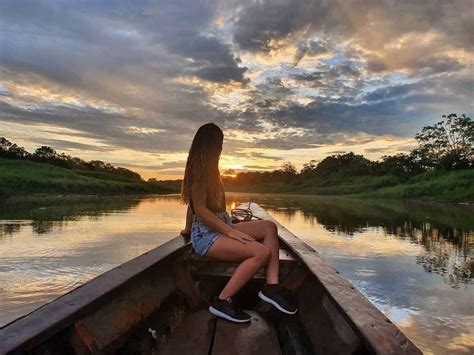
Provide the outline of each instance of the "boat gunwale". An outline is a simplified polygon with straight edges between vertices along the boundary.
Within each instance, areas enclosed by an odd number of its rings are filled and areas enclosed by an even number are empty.
[[[20,347],[29,347],[37,345],[73,323],[82,315],[86,314],[88,310],[98,303],[110,297],[110,295],[143,273],[164,260],[186,249],[191,243],[181,235],[178,236],[138,256],[99,275],[32,311],[0,327],[0,354],[6,354]]]
[[[263,219],[272,221],[277,225],[279,238],[308,268],[311,273],[316,277],[340,313],[368,349],[376,354],[422,354],[421,350],[387,317],[334,268],[325,261],[316,250],[295,235],[270,215],[258,204],[246,202],[237,208],[250,209],[253,215]],[[350,293],[350,299],[346,296]]]

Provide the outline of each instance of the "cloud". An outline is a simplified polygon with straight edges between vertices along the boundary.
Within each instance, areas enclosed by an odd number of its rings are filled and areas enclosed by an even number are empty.
[[[272,170],[279,169],[282,167],[278,165],[265,166],[257,165],[244,165],[244,169],[245,168],[249,170],[266,170],[270,169]]]
[[[473,26],[470,20],[474,15],[474,8],[469,0],[458,0],[450,3],[399,1],[373,1],[357,0],[340,2],[336,1],[316,0],[310,1],[295,0],[291,1],[262,1],[240,10],[236,17],[234,39],[241,49],[254,52],[268,52],[278,47],[287,45],[292,39],[307,40],[306,45],[301,45],[295,58],[297,64],[310,51],[311,45],[322,54],[327,46],[320,43],[340,42],[347,52],[358,52],[362,59],[367,59],[369,69],[376,72],[390,68],[395,69],[420,70],[428,73],[445,71],[449,68],[462,66],[457,59],[446,56],[446,51],[453,49],[465,49],[474,47]]]
[[[251,151],[250,156],[257,158],[259,158],[277,161],[282,160],[282,158],[277,156],[273,156],[257,152],[252,152]]]
[[[25,0],[3,2],[0,17],[3,35],[0,44],[0,123],[14,122],[69,130],[59,138],[50,136],[43,130],[29,142],[39,144],[42,140],[61,149],[75,151],[96,151],[105,159],[122,150],[130,150],[154,159],[156,154],[172,159],[170,154],[187,152],[196,129],[203,123],[214,122],[224,128],[226,136],[225,154],[245,159],[240,154],[248,148],[270,149],[266,157],[279,157],[275,152],[314,148],[368,137],[374,141],[387,133],[409,138],[424,125],[439,120],[442,114],[453,112],[472,114],[474,107],[472,99],[474,51],[472,19],[474,11],[470,0],[455,0],[450,2],[372,1],[279,0],[275,1],[217,1],[165,0],[158,3],[146,0],[128,1],[66,2]],[[263,156],[251,155],[249,165],[258,165]],[[162,161],[149,164],[159,170],[166,168]],[[145,165],[130,160],[129,164]]]
[[[164,130],[165,134],[152,133],[145,135],[122,127],[127,127],[130,123],[138,120],[134,117],[116,113],[109,113],[93,108],[83,108],[63,106],[48,107],[37,110],[25,110],[0,101],[0,109],[2,113],[2,120],[32,125],[41,124],[63,127],[83,132],[82,137],[92,138],[104,141],[115,148],[124,147],[136,150],[138,142],[140,150],[151,152],[168,151],[171,146],[178,150],[184,150],[189,149],[190,143],[180,137],[191,131],[187,131],[178,125],[166,124],[156,124],[154,128],[160,132]],[[75,147],[77,143],[69,144],[69,148]],[[67,148],[65,142],[61,142],[62,147]],[[73,132],[72,137],[78,135]],[[70,133],[64,133],[65,137]]]
[[[103,147],[95,145],[71,141],[72,140],[53,139],[41,137],[42,138],[30,138],[30,142],[34,143],[39,147],[44,145],[52,147],[57,151],[62,153],[63,151],[67,154],[69,150],[78,151],[76,150],[87,151],[92,151],[96,152],[98,151],[105,152],[109,152],[115,149],[111,147]]]
[[[331,51],[327,48],[327,44],[322,41],[318,39],[319,40],[310,39],[312,40],[300,42],[298,45],[298,50],[295,57],[293,65],[297,66],[300,61],[307,55],[312,56],[328,55]]]

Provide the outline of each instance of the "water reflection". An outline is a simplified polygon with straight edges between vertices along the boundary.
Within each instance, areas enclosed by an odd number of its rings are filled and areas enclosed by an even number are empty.
[[[137,206],[140,202],[140,198],[133,199],[129,197],[112,197],[88,196],[66,197],[52,196],[54,197],[30,198],[16,198],[0,201],[0,238],[3,236],[10,236],[19,233],[22,228],[31,226],[35,234],[46,234],[50,232],[55,228],[60,228],[68,221],[77,221],[82,218],[87,217],[92,220],[110,212],[119,211],[127,211]]]
[[[472,279],[472,253],[474,224],[472,207],[397,201],[376,201],[313,197],[305,196],[253,195],[247,198],[264,205],[268,211],[291,231],[313,246],[333,266],[391,319],[427,354],[474,353],[474,287]]]
[[[474,207],[400,201],[368,200],[281,195],[241,194],[228,193],[228,209],[250,200],[259,203],[291,231],[315,247],[321,255],[389,317],[426,353],[472,353],[474,349],[474,297],[472,249],[474,238]],[[105,271],[147,251],[175,236],[184,224],[185,206],[181,204],[177,195],[164,196],[132,197],[47,198],[0,201],[0,326],[26,313]]]
[[[152,197],[115,197],[53,198],[8,200],[0,202],[0,326],[30,311],[98,275],[155,247],[177,235],[184,222],[185,209],[176,196]]]
[[[409,201],[360,200],[343,198],[326,198],[311,196],[289,196],[285,199],[278,194],[273,202],[269,196],[255,195],[254,199],[289,222],[294,221],[297,214],[302,214],[304,223],[311,226],[322,225],[327,231],[338,234],[349,240],[360,234],[367,233],[372,228],[380,229],[387,235],[396,236],[399,240],[404,240],[424,246],[423,253],[417,256],[417,263],[423,266],[427,272],[438,273],[444,277],[444,281],[454,287],[459,287],[459,283],[466,283],[470,281],[474,272],[474,263],[470,255],[474,241],[474,208],[469,206],[460,206],[435,203],[425,203]],[[372,247],[367,244],[368,251]]]

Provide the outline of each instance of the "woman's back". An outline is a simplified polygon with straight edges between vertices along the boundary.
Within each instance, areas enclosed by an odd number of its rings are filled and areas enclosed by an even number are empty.
[[[221,198],[220,199],[219,204],[213,203],[213,199],[209,198],[209,195],[207,195],[206,202],[206,207],[211,211],[214,213],[225,212],[226,210],[226,201],[225,192],[222,184],[221,182],[220,194]],[[195,215],[195,211],[194,206],[192,202],[192,198],[190,197],[189,199],[189,203],[191,207],[191,209],[194,215]]]

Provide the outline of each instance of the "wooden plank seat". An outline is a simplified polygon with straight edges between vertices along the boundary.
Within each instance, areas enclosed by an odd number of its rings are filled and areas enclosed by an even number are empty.
[[[189,257],[191,267],[191,271],[194,275],[203,276],[229,277],[233,274],[239,263],[232,263],[219,261],[205,256],[202,257],[192,252]],[[300,261],[289,251],[285,249],[279,249],[280,271],[280,275],[282,278],[288,274]],[[263,268],[254,275],[254,279],[265,279],[265,272]]]

